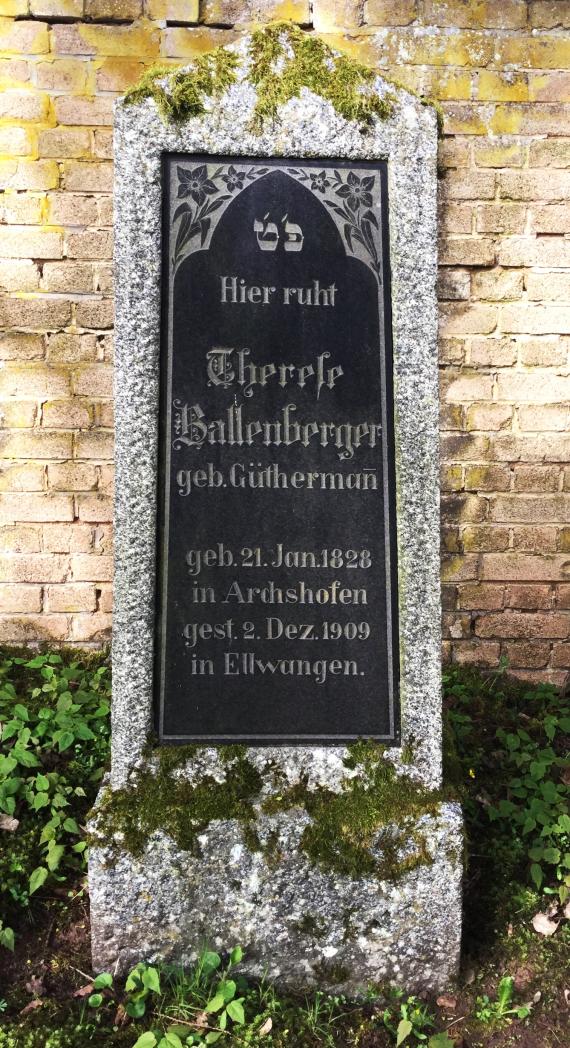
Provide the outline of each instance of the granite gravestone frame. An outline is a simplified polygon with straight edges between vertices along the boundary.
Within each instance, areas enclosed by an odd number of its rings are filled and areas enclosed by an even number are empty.
[[[124,968],[141,957],[190,962],[203,944],[246,946],[246,970],[297,988],[320,984],[353,993],[367,983],[391,980],[413,989],[441,987],[455,973],[459,959],[462,821],[459,807],[436,796],[441,781],[438,422],[436,319],[436,117],[433,109],[377,78],[374,89],[395,99],[390,119],[376,119],[367,134],[308,89],[279,109],[279,120],[257,133],[251,129],[256,93],[248,78],[249,37],[240,42],[236,83],[202,115],[175,126],[163,123],[152,100],[116,108],[116,468],[113,746],[111,777],[100,798],[89,862],[94,966]],[[369,843],[370,865],[356,876],[310,855],[311,804],[278,804],[283,796],[340,797],[375,774],[348,742],[359,735],[386,741],[379,761],[401,777],[402,818],[396,800],[387,823]],[[192,849],[177,840],[175,812],[155,827],[140,854],[102,818],[118,797],[137,815],[137,789],[158,781],[165,752],[174,766],[172,783],[216,795],[245,761],[255,785],[244,817],[199,817]],[[221,604],[235,582],[238,588],[275,586],[268,602]],[[357,237],[333,206],[346,201],[361,223],[365,207],[379,223]],[[329,592],[323,603],[276,602],[275,587]],[[307,670],[248,674],[251,653],[263,664],[308,662]],[[414,815],[404,808],[411,791],[431,801]],[[316,642],[283,630],[313,623]],[[228,651],[238,653],[236,664],[245,674],[223,673]],[[381,864],[385,848],[400,857],[392,874]],[[304,288],[304,299],[284,305],[284,289]],[[172,761],[177,741],[201,742]],[[239,753],[214,741],[245,741]],[[409,861],[421,838],[421,862]],[[333,622],[339,638],[324,639]],[[156,727],[161,744],[148,746]],[[308,306],[309,290],[322,304]],[[312,643],[317,657],[299,650]]]

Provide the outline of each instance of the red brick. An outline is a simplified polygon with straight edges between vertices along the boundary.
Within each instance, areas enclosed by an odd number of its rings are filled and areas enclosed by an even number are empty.
[[[566,669],[570,668],[570,643],[563,643],[561,644],[554,644],[552,652],[552,659],[551,663],[553,667]]]
[[[463,529],[462,536],[463,548],[466,553],[483,552],[497,552],[507,550],[509,545],[509,529],[495,525],[482,525],[478,526],[468,526]]]
[[[93,612],[96,608],[96,602],[95,585],[86,583],[69,583],[61,585],[49,585],[46,590],[46,610],[53,612]]]
[[[25,646],[42,641],[46,643],[61,642],[68,638],[69,624],[67,616],[42,613],[38,615],[29,615],[16,618],[12,616],[0,619],[0,640],[5,643]]]
[[[39,526],[35,526],[17,524],[13,525],[5,525],[0,527],[0,549],[6,552],[19,553],[33,553],[40,552],[41,548],[41,531]]]
[[[542,612],[523,612],[506,610],[501,613],[493,613],[479,616],[475,623],[475,634],[484,638],[499,637],[519,639],[552,638],[566,639],[570,634],[570,616],[561,612],[546,613]]]
[[[19,584],[2,584],[0,587],[0,613],[17,613],[21,614],[28,613],[40,612],[42,608],[42,591],[39,585],[34,586]]]
[[[570,577],[570,558],[566,555],[534,555],[530,554],[523,556],[516,552],[510,553],[489,553],[482,557],[480,568],[480,579],[491,581],[501,581],[529,582],[536,581],[555,582]]]
[[[5,581],[22,582],[27,584],[32,583],[61,582],[66,581],[69,571],[69,557],[51,554],[11,554],[0,556],[0,580]]]
[[[470,610],[499,610],[503,608],[504,598],[504,587],[501,585],[497,585],[485,583],[471,583],[458,586],[458,604],[459,608]]]
[[[78,614],[74,615],[71,621],[71,636],[74,642],[105,644],[110,638],[112,615],[97,611],[90,614]]]
[[[505,605],[509,608],[534,611],[535,610],[546,610],[552,607],[553,598],[552,593],[552,587],[547,585],[514,584],[506,587],[505,600]]]
[[[110,556],[90,554],[74,554],[72,558],[73,579],[79,581],[88,581],[99,582],[112,581],[113,575],[113,558]]]
[[[518,641],[506,643],[503,648],[503,653],[507,658],[509,666],[515,668],[542,668],[546,666],[550,659],[551,648],[549,642],[544,642],[528,640],[526,641]]]
[[[501,651],[500,643],[496,642],[478,641],[462,641],[456,642],[453,646],[453,662],[460,664],[470,664],[486,666],[491,666],[498,665]]]

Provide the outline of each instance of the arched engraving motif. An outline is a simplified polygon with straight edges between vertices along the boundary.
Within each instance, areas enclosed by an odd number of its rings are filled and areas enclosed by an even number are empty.
[[[280,171],[302,184],[327,206],[341,235],[347,253],[364,261],[382,284],[380,254],[377,240],[379,225],[374,209],[372,192],[377,176],[361,169],[333,172],[273,165],[271,169],[236,160],[236,164],[212,164],[178,165],[176,199],[183,201],[176,206],[172,218],[175,233],[172,263],[175,271],[190,254],[209,246],[213,234],[222,216],[231,204],[246,188],[259,179]],[[260,250],[267,252],[276,250],[281,236],[286,252],[302,251],[303,233],[285,213],[280,218],[282,229],[266,215],[257,217],[254,229]]]

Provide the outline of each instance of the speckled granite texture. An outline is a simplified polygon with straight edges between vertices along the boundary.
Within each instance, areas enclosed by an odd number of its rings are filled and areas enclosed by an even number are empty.
[[[247,77],[247,39],[238,44],[241,62],[237,83],[201,117],[176,126],[165,126],[151,101],[116,109],[116,517],[112,787],[126,786],[146,763],[144,748],[152,723],[160,302],[161,154],[166,151],[228,155],[387,159],[392,283],[401,655],[402,739],[414,752],[405,772],[427,788],[438,788],[441,778],[438,415],[436,328],[436,114],[429,106],[378,78],[375,89],[396,96],[393,115],[365,132],[339,115],[330,104],[306,90],[279,110],[279,119],[258,135],[249,130],[256,94]],[[102,968],[144,956],[191,957],[204,940],[230,945],[238,941],[249,948],[249,972],[265,970],[291,985],[328,985],[325,961],[335,961],[349,970],[342,986],[352,992],[367,982],[390,979],[414,988],[443,986],[456,969],[460,943],[461,817],[457,807],[444,804],[425,828],[433,861],[393,885],[370,879],[352,880],[319,872],[295,847],[308,815],[299,808],[281,815],[278,829],[283,836],[284,861],[269,869],[262,855],[247,852],[237,823],[212,822],[200,839],[203,858],[192,858],[159,833],[140,863],[119,849],[92,848],[90,878],[95,967]],[[344,748],[276,747],[250,752],[250,760],[274,761],[291,783],[305,777],[331,789],[337,789]],[[326,934],[317,942],[297,933],[294,925],[307,912],[326,922]],[[401,750],[392,748],[386,755],[398,767]]]
[[[284,986],[299,990],[318,987],[357,996],[373,983],[393,983],[414,991],[440,989],[454,976],[460,946],[462,818],[457,805],[442,804],[436,817],[424,816],[416,825],[426,836],[432,861],[393,884],[367,876],[356,880],[319,870],[299,851],[298,842],[309,817],[302,809],[258,819],[257,829],[262,845],[271,833],[281,858],[269,864],[264,854],[248,850],[236,821],[212,823],[199,839],[202,855],[198,858],[182,851],[161,832],[153,836],[144,855],[136,859],[126,852],[105,846],[92,850],[90,862],[91,905],[94,960],[97,969],[127,968],[141,958],[190,964],[203,944],[224,948],[240,942],[246,949],[245,969],[252,977],[266,976]]]

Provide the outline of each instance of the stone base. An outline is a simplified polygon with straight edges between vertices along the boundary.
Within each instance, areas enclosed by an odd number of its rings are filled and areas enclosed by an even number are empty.
[[[271,852],[251,852],[246,845],[238,822],[213,821],[199,838],[200,858],[182,850],[160,831],[152,836],[143,855],[135,859],[117,844],[92,847],[89,870],[94,970],[124,970],[142,958],[190,965],[205,945],[221,949],[241,944],[245,951],[243,970],[253,978],[264,975],[281,986],[297,990],[316,987],[356,995],[372,984],[396,984],[411,992],[442,990],[458,972],[461,930],[462,818],[458,804],[441,803],[434,815],[422,815],[410,829],[421,832],[430,859],[393,883],[370,877],[354,879],[319,869],[297,847],[309,817],[301,808],[260,818],[256,827],[262,847],[271,843]]]

